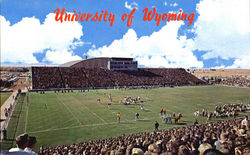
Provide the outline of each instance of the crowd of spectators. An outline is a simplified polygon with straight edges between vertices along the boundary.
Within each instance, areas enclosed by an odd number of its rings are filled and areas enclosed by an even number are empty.
[[[245,112],[246,110],[250,110],[250,103],[247,105],[242,104],[238,103],[239,104],[226,104],[222,106],[216,106],[214,113],[215,116],[218,117],[227,117],[234,116],[234,118],[237,113],[238,112]]]
[[[247,104],[247,105],[240,103],[236,103],[238,104],[225,104],[222,106],[216,106],[214,111],[213,112],[209,112],[205,109],[204,108],[201,112],[199,111],[194,112],[195,117],[196,116],[200,116],[209,117],[209,119],[212,117],[234,117],[238,115],[238,112],[244,112],[248,110],[250,110],[250,103]]]
[[[82,69],[78,68],[71,68],[71,70],[70,70],[67,68],[60,67],[59,69],[59,73],[62,78],[62,79],[64,86],[65,87],[59,87],[62,88],[79,88],[90,87],[91,85],[90,86],[88,80],[85,75],[85,74]]]
[[[159,75],[164,79],[154,79],[161,85],[191,85],[200,84],[204,83],[193,75],[185,71],[187,70],[180,68],[145,68],[142,70],[145,70],[157,75]]]
[[[33,88],[43,89],[54,88],[63,88],[63,81],[61,76],[60,75],[59,68],[57,67],[32,67],[32,80]]]
[[[100,154],[107,155],[105,154],[118,155],[128,155],[132,154],[140,155],[161,154],[196,155],[201,154],[201,155],[213,152],[215,154],[234,154],[238,155],[250,153],[250,130],[249,132],[250,123],[247,116],[244,118],[236,119],[204,124],[198,125],[196,121],[195,125],[189,126],[180,127],[164,130],[157,130],[153,132],[147,132],[128,135],[124,135],[117,137],[111,137],[111,138],[73,144],[61,145],[41,148],[39,154],[74,154],[95,155]]]
[[[183,69],[179,68],[140,68],[135,71],[113,71],[100,68],[90,69],[79,68],[59,67],[32,67],[32,71],[33,89],[38,89],[61,88],[80,88],[91,87],[95,88],[100,87],[113,87],[136,86],[152,86],[156,85],[163,86],[188,85],[196,85],[205,83]]]
[[[206,76],[201,78],[205,81],[206,81],[211,84],[216,84],[232,86],[246,87],[250,87],[250,78],[249,76],[235,75],[233,76],[226,77],[216,76],[206,77]]]
[[[115,86],[114,82],[112,80],[109,76],[107,72],[108,71],[104,71],[106,70],[99,68],[95,68],[97,69],[84,69],[84,71],[92,86],[93,87],[110,87]]]
[[[7,151],[1,150],[1,155],[36,155],[38,154],[31,150],[35,147],[35,146],[37,142],[36,139],[37,138],[33,136],[29,136],[27,133],[23,133],[25,134],[22,134],[16,137],[16,146],[15,148],[11,148],[11,149]]]
[[[250,87],[250,77],[242,76],[230,76],[232,77],[224,78],[222,79],[220,83],[220,84],[224,85],[237,86],[246,87]]]

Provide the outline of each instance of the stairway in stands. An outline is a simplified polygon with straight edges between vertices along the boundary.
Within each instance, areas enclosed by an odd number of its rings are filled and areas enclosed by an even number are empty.
[[[57,68],[62,82],[62,88],[65,88],[65,82],[62,76],[62,74],[59,68],[60,67]]]
[[[111,81],[113,85],[114,86],[118,86],[117,82],[112,79],[106,69],[102,68],[100,69],[103,69],[106,74],[106,78],[107,76]]]
[[[94,86],[91,81],[90,78],[89,78],[84,70],[84,68],[82,69],[84,77],[88,80],[88,88],[90,86],[94,88]]]

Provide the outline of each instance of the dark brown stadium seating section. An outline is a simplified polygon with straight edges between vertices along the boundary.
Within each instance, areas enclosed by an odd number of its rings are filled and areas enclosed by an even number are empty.
[[[136,71],[114,71],[106,70],[101,68],[91,69],[78,68],[60,67],[32,67],[32,79],[33,89],[40,89],[63,88],[101,88],[119,86],[148,86],[159,85],[163,86],[200,85],[205,83],[191,74],[185,71],[185,69],[179,68],[140,68]]]

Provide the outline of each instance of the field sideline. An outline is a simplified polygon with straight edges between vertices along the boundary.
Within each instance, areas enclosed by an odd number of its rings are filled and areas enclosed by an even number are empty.
[[[104,89],[97,92],[93,90],[83,93],[75,90],[73,93],[62,93],[46,92],[42,94],[34,92],[30,93],[30,103],[28,106],[26,103],[25,95],[21,95],[8,128],[8,138],[12,139],[17,135],[24,132],[37,137],[38,143],[35,148],[36,152],[41,145],[48,146],[60,144],[67,144],[96,139],[118,136],[124,134],[128,134],[154,130],[154,122],[157,120],[160,124],[159,129],[173,128],[177,126],[193,124],[196,118],[193,114],[195,110],[201,110],[204,108],[209,111],[213,111],[216,105],[228,104],[241,102],[246,104],[250,102],[250,88],[242,88],[218,86],[188,86],[186,87],[164,88],[151,89],[119,90]],[[166,108],[168,114],[174,112],[177,114],[182,113],[183,117],[178,125],[172,124],[162,124],[159,115],[160,108]],[[123,105],[118,102],[126,96],[135,98],[139,95],[144,102],[144,111],[141,111],[139,105]],[[9,140],[3,142],[1,148],[8,149],[16,142]],[[111,93],[113,102],[109,110],[107,106],[109,93]],[[119,125],[116,120],[116,113],[121,112],[121,122]],[[205,123],[207,118],[199,116],[198,123]],[[135,122],[135,114],[137,111],[140,115],[140,120]],[[101,98],[101,104],[97,103],[97,98]],[[211,120],[214,121],[221,120],[221,118]],[[147,95],[150,100],[145,100]],[[250,114],[249,110],[246,114]]]

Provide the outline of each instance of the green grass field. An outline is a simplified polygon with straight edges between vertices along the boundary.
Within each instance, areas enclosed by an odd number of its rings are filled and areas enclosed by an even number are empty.
[[[1,107],[4,103],[9,97],[12,93],[0,93],[1,99],[1,105],[0,103]]]
[[[190,86],[186,87],[164,88],[151,89],[147,90],[142,89],[130,90],[98,90],[98,94],[93,90],[89,92],[82,93],[75,91],[72,93],[62,93],[46,92],[45,94],[35,93],[30,93],[30,105],[26,104],[25,94],[21,95],[13,116],[8,127],[8,138],[12,139],[17,135],[21,133],[26,132],[30,135],[37,137],[38,143],[35,149],[36,151],[41,145],[48,146],[60,144],[67,144],[91,140],[112,137],[127,134],[154,130],[154,122],[157,120],[160,124],[159,129],[173,128],[177,126],[193,124],[196,118],[193,114],[195,110],[201,110],[204,108],[209,111],[213,111],[216,105],[235,103],[246,103],[250,102],[250,89],[246,88],[241,88],[217,86],[199,86],[195,87]],[[168,113],[182,113],[184,117],[180,120],[180,124],[162,124],[159,115],[160,108],[166,108]],[[139,95],[144,102],[144,111],[141,111],[139,105],[123,105],[118,102],[126,96],[130,96],[135,99]],[[10,140],[2,142],[2,147],[6,149],[10,148],[15,142]],[[109,110],[107,106],[109,93],[112,94],[113,103]],[[117,124],[116,115],[117,111],[121,113],[121,123]],[[198,119],[199,123],[205,123],[207,118],[199,116]],[[140,115],[140,120],[135,122],[135,114],[137,111]],[[97,98],[101,98],[101,103],[97,104]],[[222,120],[220,118],[217,119],[213,118],[212,121]],[[150,99],[146,101],[146,96]]]

